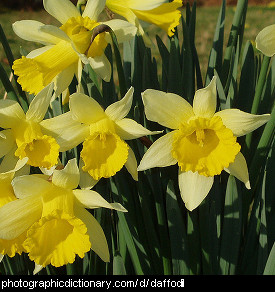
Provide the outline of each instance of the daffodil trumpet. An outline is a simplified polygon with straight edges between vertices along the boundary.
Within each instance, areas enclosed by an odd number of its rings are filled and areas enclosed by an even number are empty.
[[[249,176],[246,161],[244,157],[240,151],[241,147],[236,138],[251,132],[266,123],[270,119],[270,114],[259,115],[255,115],[244,112],[237,109],[227,109],[216,112],[217,103],[216,88],[216,77],[215,76],[207,87],[197,90],[193,100],[193,106],[180,96],[172,93],[167,93],[150,89],[145,90],[142,94],[142,98],[144,105],[147,119],[158,123],[172,130],[155,141],[144,155],[138,167],[139,172],[150,168],[157,167],[165,167],[177,164],[179,169],[178,174],[178,181],[182,199],[187,209],[191,211],[200,205],[209,192],[213,184],[214,176],[218,175],[224,170],[234,176],[245,184],[246,188],[250,188]]]
[[[68,161],[65,167],[61,170],[55,169],[50,180],[48,175],[27,175],[15,177],[12,181],[12,188],[17,199],[9,201],[0,208],[0,216],[2,219],[0,223],[0,240],[11,241],[22,236],[24,237],[22,245],[24,250],[32,261],[39,267],[44,267],[51,264],[56,267],[59,267],[74,262],[76,255],[82,258],[91,248],[103,261],[108,262],[110,258],[108,246],[103,230],[92,214],[85,209],[106,208],[126,212],[125,208],[117,203],[108,203],[101,195],[94,191],[90,190],[83,190],[78,188],[80,176],[78,167],[75,158]]]
[[[68,88],[75,75],[80,82],[83,64],[90,64],[96,73],[105,81],[109,81],[111,76],[111,65],[104,53],[106,46],[112,41],[108,32],[103,32],[99,34],[91,41],[93,30],[99,25],[103,23],[112,29],[116,35],[118,42],[123,42],[133,37],[136,32],[136,27],[128,22],[118,19],[104,22],[100,22],[98,18],[105,5],[105,0],[88,0],[82,15],[70,0],[44,0],[43,4],[46,11],[60,22],[61,26],[46,25],[38,21],[30,20],[26,20],[18,21],[13,24],[13,29],[16,34],[23,39],[40,43],[44,45],[44,47],[31,51],[28,55],[16,60],[13,65],[14,74],[18,76],[18,82],[26,92],[37,94],[46,86],[53,81],[55,85],[56,96],[58,96]]]

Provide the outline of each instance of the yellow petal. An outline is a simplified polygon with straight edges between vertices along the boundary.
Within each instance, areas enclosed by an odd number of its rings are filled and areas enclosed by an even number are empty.
[[[9,130],[4,130],[0,132],[5,135],[5,138],[0,137],[0,157],[2,157],[9,153],[14,147],[15,145],[15,139],[13,133],[11,129],[7,129]]]
[[[256,115],[250,114],[237,109],[226,109],[215,113],[215,116],[219,116],[222,120],[224,125],[232,131],[234,135],[238,137],[241,136],[245,135],[253,131],[269,121],[270,117],[270,114]]]
[[[103,10],[105,6],[105,0],[88,0],[86,4],[85,8],[82,15],[83,17],[87,17],[86,16],[93,20],[97,20],[98,17]]]
[[[65,23],[69,18],[74,17],[80,16],[80,14],[78,10],[71,1],[67,0],[57,0],[59,1],[53,0],[44,0],[43,3],[44,7],[47,12],[58,20],[62,23]]]
[[[12,100],[6,99],[1,99],[0,102],[0,127],[5,128],[12,128],[14,127],[23,120],[25,120],[25,114],[18,102]]]
[[[67,189],[74,189],[78,186],[80,178],[79,170],[76,162],[76,158],[69,160],[64,168],[65,169],[57,170],[57,169],[53,171],[52,182],[54,184],[57,186]]]
[[[191,211],[198,207],[205,198],[209,192],[212,186],[214,181],[214,177],[208,177],[201,175],[199,175],[196,171],[195,173],[191,171],[185,172],[179,171],[179,186],[182,199],[185,204],[186,208],[190,211]]]
[[[164,167],[176,164],[177,160],[172,156],[172,149],[173,137],[175,133],[175,131],[173,131],[169,133],[156,140],[150,147],[144,155],[138,167],[138,171],[140,171],[155,167]]]
[[[179,129],[181,122],[187,122],[190,118],[194,116],[193,109],[191,105],[184,99],[180,96],[172,93],[166,93],[161,91],[150,89],[146,89],[142,94],[142,99],[144,104],[145,110],[145,114],[147,119],[158,123],[166,127],[173,129]]]
[[[75,93],[70,96],[69,104],[73,119],[74,119],[78,121],[87,125],[89,125],[98,121],[101,119],[105,118],[106,116],[103,109],[99,103],[97,101],[90,97],[82,93]]]
[[[229,174],[233,175],[238,179],[244,183],[247,189],[251,189],[250,185],[248,169],[246,161],[244,157],[241,152],[239,152],[236,157],[233,163],[232,163],[226,168],[225,169]]]
[[[10,257],[14,257],[16,253],[17,254],[22,254],[22,252],[26,252],[26,251],[23,246],[23,243],[26,238],[26,231],[14,239],[8,240],[0,239],[0,254],[5,255],[5,254],[9,256]]]
[[[193,104],[193,110],[196,116],[202,117],[205,118],[212,118],[216,111],[216,103],[217,99],[216,90],[216,77],[214,76],[211,81],[209,85],[207,87],[197,90],[194,97]]]
[[[125,166],[128,171],[131,175],[134,180],[137,181],[138,181],[138,176],[137,165],[137,161],[133,150],[129,147],[128,154],[128,158],[125,164]]]
[[[102,228],[95,218],[94,219],[93,215],[83,208],[78,207],[78,209],[76,205],[75,210],[75,212],[76,216],[82,220],[85,224],[87,228],[87,232],[88,232],[91,244],[91,249],[105,262],[109,262],[110,260],[110,256],[109,252],[108,245],[104,232]]]
[[[275,53],[275,24],[274,24],[264,28],[257,36],[255,42],[256,40],[256,48],[262,52],[265,55],[269,57],[272,57]]]

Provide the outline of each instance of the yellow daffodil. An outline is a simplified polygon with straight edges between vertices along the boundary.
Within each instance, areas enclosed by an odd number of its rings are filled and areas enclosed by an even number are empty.
[[[264,28],[264,29],[260,31],[256,38],[256,48],[262,52],[265,55],[269,57],[272,57],[275,53],[275,24],[274,24]]]
[[[111,66],[107,58],[104,53],[107,44],[111,42],[111,38],[108,32],[103,32],[99,34],[92,40],[93,29],[102,23],[108,26],[114,31],[119,42],[122,42],[134,36],[136,32],[136,27],[125,21],[121,20],[112,20],[104,22],[98,22],[98,17],[105,6],[105,0],[89,0],[82,15],[70,0],[43,0],[45,10],[62,24],[59,28],[52,25],[45,25],[39,21],[29,20],[16,21],[13,25],[14,32],[20,37],[26,40],[40,43],[46,46],[33,51],[14,62],[13,67],[15,75],[19,75],[18,80],[24,91],[36,94],[52,81],[54,81],[57,96],[69,86],[75,74],[80,79],[82,67],[81,62],[90,64],[97,74],[106,81],[110,81],[111,71]]]
[[[182,7],[182,0],[175,0],[171,2],[164,0],[106,0],[106,6],[113,12],[122,16],[130,22],[136,25],[138,29],[138,33],[145,36],[144,32],[141,25],[138,20],[139,19],[146,22],[155,24],[165,31],[169,36],[174,36],[175,28],[179,23],[181,15],[179,8]]]
[[[5,99],[7,100],[0,100],[0,125],[4,130],[0,132],[5,137],[0,139],[1,158],[6,155],[12,160],[14,155],[20,159],[28,158],[27,164],[32,166],[49,168],[58,163],[59,146],[53,137],[45,135],[41,129],[40,124],[45,115],[52,97],[53,88],[53,84],[50,84],[41,91],[32,101],[26,114],[24,112],[20,105],[16,101]]]
[[[75,147],[83,141],[83,148],[80,154],[83,172],[88,172],[93,179],[98,180],[103,177],[107,178],[112,176],[117,172],[125,165],[127,169],[134,179],[138,180],[137,169],[137,162],[133,151],[124,140],[136,139],[142,136],[155,134],[133,120],[125,117],[130,110],[132,104],[133,94],[133,88],[130,88],[123,98],[107,107],[105,111],[97,101],[87,95],[80,93],[71,94],[69,102],[70,112],[42,122],[42,126],[46,132],[55,137],[59,144],[62,152]],[[78,128],[70,127],[71,122],[76,120],[79,124]]]
[[[15,173],[23,167],[25,163],[22,161],[18,161],[18,162],[15,166],[15,168],[11,170],[4,173],[0,173],[0,208],[12,201],[18,200],[17,199],[15,195],[11,184],[12,180],[14,177]],[[0,252],[1,258],[3,255],[7,255],[10,257],[14,257],[16,253],[20,254],[25,251],[24,246],[23,248],[23,243],[26,238],[26,232],[24,232],[15,238],[10,240],[0,239]]]
[[[31,175],[19,176],[13,179],[12,184],[15,195],[19,199],[8,202],[0,209],[0,238],[3,240],[12,240],[22,234],[26,233],[26,237],[23,243],[24,250],[28,253],[30,259],[35,262],[38,266],[45,266],[50,264],[57,267],[71,263],[75,260],[75,256],[77,255],[83,258],[85,253],[91,249],[97,253],[103,261],[109,261],[109,254],[107,242],[103,230],[92,214],[84,208],[92,209],[101,207],[118,210],[123,212],[127,211],[120,204],[114,203],[108,203],[101,195],[94,191],[77,189],[79,182],[79,171],[76,163],[76,159],[71,159],[63,169],[54,171],[51,177],[44,175]]]
[[[196,208],[206,197],[212,186],[215,175],[219,175],[223,169],[225,170],[243,182],[247,188],[250,188],[249,176],[245,158],[240,151],[241,147],[237,141],[237,137],[242,136],[256,129],[268,121],[270,116],[269,114],[261,115],[254,115],[243,112],[237,109],[227,109],[216,112],[216,77],[214,77],[209,85],[202,89],[196,91],[193,102],[193,107],[181,97],[172,93],[165,93],[160,91],[149,89],[143,92],[142,97],[145,109],[145,114],[148,120],[153,121],[173,130],[154,142],[143,157],[138,168],[139,172],[154,167],[163,167],[178,164],[179,168],[178,178],[181,195],[187,209],[192,210]]]

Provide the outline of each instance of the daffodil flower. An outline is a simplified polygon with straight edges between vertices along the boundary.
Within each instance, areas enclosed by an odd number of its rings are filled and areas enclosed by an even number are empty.
[[[179,21],[181,16],[181,12],[178,8],[182,7],[182,0],[175,0],[171,2],[164,0],[106,0],[106,6],[113,12],[122,16],[126,19],[131,23],[136,25],[138,29],[138,34],[145,36],[144,31],[138,19],[142,20],[146,22],[155,24],[165,31],[169,36],[173,36],[175,31],[175,27],[179,25]]]
[[[134,152],[124,140],[129,140],[138,138],[147,135],[151,135],[159,132],[151,132],[133,120],[125,117],[129,112],[131,108],[133,96],[133,88],[130,88],[124,97],[120,100],[108,106],[105,111],[97,101],[87,95],[80,93],[75,93],[70,96],[69,103],[70,110],[68,113],[43,121],[42,125],[49,134],[56,138],[62,152],[75,147],[83,141],[83,147],[80,153],[81,160],[83,164],[82,170],[89,173],[94,180],[98,180],[103,177],[107,178],[112,176],[117,172],[125,165],[127,169],[134,179],[138,180],[137,167],[137,163]],[[73,120],[79,122],[78,131],[73,127],[69,127]]]
[[[122,42],[134,36],[136,32],[136,27],[127,22],[122,20],[112,20],[104,22],[98,22],[98,18],[105,6],[105,0],[89,0],[82,15],[70,0],[43,0],[45,10],[59,21],[62,25],[58,27],[51,25],[45,25],[39,21],[29,20],[16,21],[13,25],[14,32],[23,39],[40,43],[46,46],[33,51],[14,62],[13,67],[14,73],[19,76],[18,80],[24,91],[36,94],[54,80],[57,97],[69,86],[75,74],[80,81],[82,69],[82,62],[91,66],[100,77],[106,81],[110,81],[111,71],[111,65],[104,53],[105,48],[111,41],[110,33],[104,32],[100,33],[92,40],[93,29],[103,23],[112,29],[116,35],[118,42]]]
[[[26,238],[23,243],[23,247],[28,254],[29,258],[39,266],[45,267],[50,264],[57,267],[71,263],[75,260],[75,256],[78,255],[83,259],[85,253],[91,249],[96,252],[103,261],[109,261],[109,252],[107,242],[103,230],[92,214],[84,208],[92,209],[102,207],[127,212],[119,203],[108,203],[101,195],[94,191],[77,189],[79,181],[79,171],[76,162],[76,158],[68,161],[67,165],[61,170],[54,170],[52,177],[44,175],[30,175],[20,176],[13,179],[12,184],[15,195],[19,199],[8,202],[0,209],[0,238],[4,240],[12,240],[26,233]]]
[[[262,30],[260,32],[257,36],[255,42],[256,40],[256,48],[262,52],[265,55],[269,57],[272,57],[275,53],[275,24],[271,25],[266,27]]]
[[[202,202],[209,192],[212,186],[215,175],[219,175],[223,169],[243,182],[248,189],[250,188],[249,176],[246,161],[240,151],[241,147],[237,141],[237,137],[242,136],[256,129],[268,121],[270,117],[270,114],[260,115],[254,115],[235,109],[227,109],[216,112],[216,77],[214,77],[209,85],[202,89],[196,91],[193,102],[193,108],[184,98],[172,93],[166,93],[159,91],[150,89],[146,90],[142,93],[142,97],[145,109],[145,114],[148,120],[154,121],[172,130],[154,142],[143,157],[138,167],[139,171],[155,167],[163,167],[178,164],[179,168],[178,179],[181,196],[184,203],[188,210],[193,210]]]
[[[0,150],[1,148],[0,157],[7,155],[11,161],[14,155],[21,160],[27,157],[27,164],[32,166],[49,168],[58,163],[59,146],[53,137],[45,135],[41,129],[40,124],[46,113],[52,97],[53,88],[53,84],[50,84],[43,89],[39,94],[37,94],[30,104],[29,108],[25,114],[18,102],[8,99],[4,100],[0,100],[0,125],[4,130],[0,132],[5,137],[0,139]]]
[[[25,163],[22,161],[18,161],[14,168],[14,169],[11,170],[6,172],[0,173],[0,208],[7,204],[8,203],[17,200],[13,190],[12,185],[11,183],[15,175],[15,173],[23,167]],[[10,240],[0,239],[0,257],[4,257],[2,256],[7,255],[14,258],[15,254],[20,254],[25,251],[24,246],[23,248],[23,243],[26,238],[26,232],[24,232],[17,237],[13,239]]]

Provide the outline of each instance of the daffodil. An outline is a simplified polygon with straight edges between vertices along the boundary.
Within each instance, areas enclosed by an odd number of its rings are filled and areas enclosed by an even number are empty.
[[[118,42],[122,42],[134,36],[136,32],[136,27],[125,21],[121,20],[112,20],[104,22],[98,22],[98,18],[105,6],[105,0],[89,0],[82,15],[70,0],[44,0],[43,3],[46,11],[60,22],[62,26],[45,25],[39,21],[29,20],[16,21],[13,25],[14,32],[20,37],[26,40],[40,43],[46,46],[35,50],[15,61],[13,65],[14,74],[19,76],[18,80],[24,91],[36,94],[54,80],[56,93],[58,95],[64,91],[69,85],[75,75],[79,80],[82,72],[82,62],[91,66],[100,77],[106,81],[110,81],[111,71],[111,65],[104,53],[106,46],[111,42],[111,38],[108,32],[103,32],[93,37],[93,30],[100,24],[104,24],[111,28],[116,35]]]
[[[138,29],[138,33],[145,36],[144,31],[138,19],[142,20],[146,22],[155,24],[165,31],[169,36],[173,36],[175,31],[175,27],[179,25],[179,22],[181,15],[179,8],[182,7],[182,0],[175,0],[171,2],[164,0],[112,0],[106,0],[106,6],[113,12],[122,16],[130,22],[136,25]]]
[[[209,192],[212,186],[215,175],[219,175],[224,169],[238,179],[243,182],[248,189],[250,188],[249,176],[246,161],[244,157],[240,151],[241,147],[237,141],[237,137],[245,135],[261,126],[269,120],[270,114],[258,115],[254,115],[235,109],[227,109],[216,112],[216,77],[214,77],[209,85],[202,89],[196,91],[193,101],[193,107],[184,98],[172,93],[166,93],[159,91],[150,89],[146,90],[142,93],[142,97],[145,109],[145,114],[148,120],[154,121],[172,130],[154,142],[143,157],[138,167],[139,171],[155,167],[164,167],[177,164],[179,168],[178,179],[181,196],[184,203],[188,210],[193,210],[202,202]]]
[[[11,182],[15,175],[15,173],[23,167],[25,163],[22,161],[18,161],[14,169],[11,170],[6,172],[0,173],[0,208],[7,204],[8,203],[17,200],[17,199],[14,193]],[[26,238],[26,232],[24,232],[15,238],[10,240],[0,239],[0,253],[1,257],[5,255],[7,255],[10,257],[14,257],[16,253],[20,254],[25,251],[24,246],[23,248],[23,243]]]
[[[79,182],[79,172],[75,158],[69,161],[63,169],[59,170],[55,169],[51,177],[44,175],[31,175],[19,176],[13,179],[12,184],[15,195],[19,199],[8,202],[0,209],[0,215],[1,219],[0,226],[0,238],[4,240],[12,240],[22,234],[26,233],[26,237],[23,243],[24,250],[28,253],[29,258],[36,263],[36,265],[44,267],[50,264],[56,267],[72,263],[77,255],[83,258],[85,253],[91,249],[96,252],[103,261],[109,261],[109,252],[107,242],[102,228],[93,216],[86,208],[92,209],[101,207],[118,210],[123,212],[127,211],[120,204],[114,203],[108,203],[101,195],[94,191],[77,189]]]
[[[8,99],[0,100],[0,125],[3,129],[0,134],[5,137],[0,138],[1,157],[7,155],[12,160],[14,155],[21,160],[27,157],[27,164],[32,166],[49,168],[58,163],[59,146],[54,138],[44,134],[40,126],[40,123],[44,118],[52,97],[53,85],[52,83],[43,89],[39,94],[37,94],[30,104],[29,108],[25,114],[18,102]]]
[[[127,169],[134,179],[138,180],[137,169],[137,163],[134,152],[124,140],[129,140],[138,138],[142,136],[155,134],[133,120],[125,117],[129,112],[131,108],[133,96],[133,88],[130,88],[124,97],[120,100],[110,105],[104,110],[99,103],[92,98],[82,93],[75,93],[70,96],[69,103],[70,110],[68,113],[43,121],[41,125],[49,134],[56,138],[62,152],[75,147],[83,141],[83,147],[80,153],[81,162],[83,171],[88,173],[94,180],[98,180],[103,177],[107,178],[112,176],[117,172],[125,165]],[[78,128],[69,127],[73,120],[79,123]]]
[[[274,24],[264,28],[264,29],[260,31],[256,38],[256,48],[262,52],[265,55],[269,57],[272,57],[275,53],[275,24]]]

